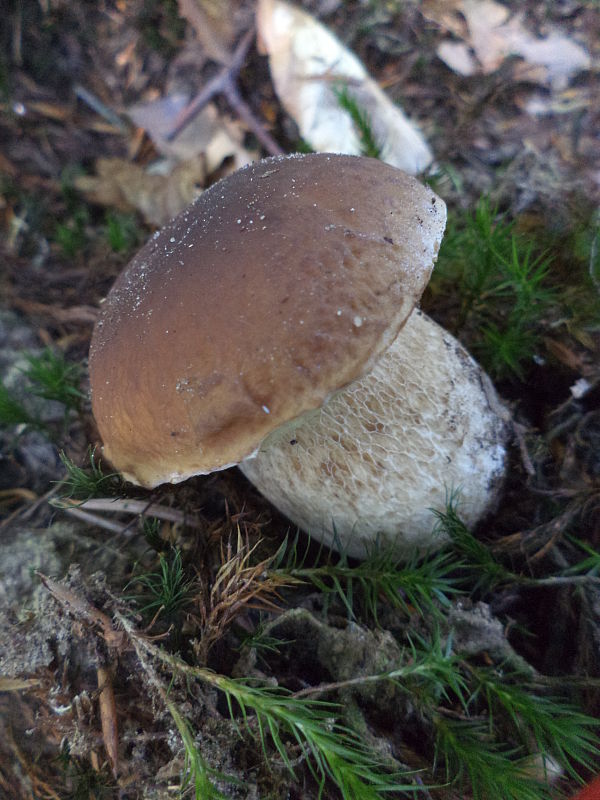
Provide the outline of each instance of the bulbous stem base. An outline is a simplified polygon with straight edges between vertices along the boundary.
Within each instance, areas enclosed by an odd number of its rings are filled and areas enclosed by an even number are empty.
[[[357,558],[363,557],[376,540],[392,545],[400,556],[438,546],[443,540],[435,528],[434,510],[444,510],[450,495],[457,492],[459,514],[470,528],[496,503],[505,468],[509,413],[499,400],[489,378],[455,338],[422,313],[415,310],[398,336],[369,374],[332,396],[321,409],[304,415],[273,432],[264,440],[255,457],[239,464],[244,474],[285,516],[316,539]]]

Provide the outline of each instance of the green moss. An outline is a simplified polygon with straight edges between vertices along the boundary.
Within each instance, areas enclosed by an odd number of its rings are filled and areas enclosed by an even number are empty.
[[[540,347],[549,312],[557,305],[557,289],[551,284],[552,254],[538,248],[535,242],[517,232],[514,222],[499,214],[486,197],[482,198],[472,213],[450,213],[447,228],[431,283],[431,293],[453,298],[452,318],[445,323],[477,354],[485,368],[496,378],[515,377],[523,380],[528,366]]]
[[[110,247],[113,252],[120,253],[132,250],[138,245],[142,237],[142,234],[134,215],[110,211],[106,216],[105,236]]]

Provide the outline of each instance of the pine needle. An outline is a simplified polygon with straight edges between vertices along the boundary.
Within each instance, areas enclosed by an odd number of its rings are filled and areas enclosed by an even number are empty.
[[[448,554],[441,553],[422,559],[414,558],[407,562],[398,557],[391,549],[374,547],[366,559],[351,565],[345,555],[335,556],[331,551],[324,564],[318,555],[311,566],[306,563],[307,555],[298,553],[298,536],[289,545],[286,540],[280,549],[270,573],[285,579],[311,583],[325,595],[337,595],[343,603],[350,618],[356,617],[359,606],[369,618],[377,620],[379,604],[384,601],[408,614],[416,612],[422,616],[426,614],[439,615],[441,608],[447,608],[459,590],[451,574],[457,568],[457,561]]]

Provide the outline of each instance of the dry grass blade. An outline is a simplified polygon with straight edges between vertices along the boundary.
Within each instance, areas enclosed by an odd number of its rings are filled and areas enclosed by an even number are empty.
[[[3,676],[0,676],[0,692],[10,692],[23,690],[27,690],[41,686],[41,681],[36,679],[15,678]]]
[[[118,535],[122,534],[126,531],[128,526],[112,522],[98,515],[83,511],[79,507],[61,506],[61,510],[65,513],[73,517],[91,525],[108,531]]]
[[[138,500],[126,498],[103,498],[99,497],[80,502],[66,498],[62,499],[57,506],[67,511],[74,507],[91,511],[103,511],[153,517],[196,529],[203,528],[200,522],[196,517],[188,515],[177,509],[144,500]]]

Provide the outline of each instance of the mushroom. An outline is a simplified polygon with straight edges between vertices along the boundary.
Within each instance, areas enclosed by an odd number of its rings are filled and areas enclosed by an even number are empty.
[[[90,345],[90,371],[93,409],[108,460],[130,481],[148,488],[237,465],[283,514],[311,535],[354,556],[363,557],[376,536],[392,543],[400,555],[435,544],[432,509],[443,509],[449,490],[461,490],[463,517],[473,526],[495,501],[504,471],[506,430],[505,413],[488,378],[457,341],[415,307],[427,283],[437,255],[445,223],[445,204],[429,189],[401,171],[373,159],[328,154],[275,157],[247,166],[212,186],[146,244],[120,276],[106,299]]]

